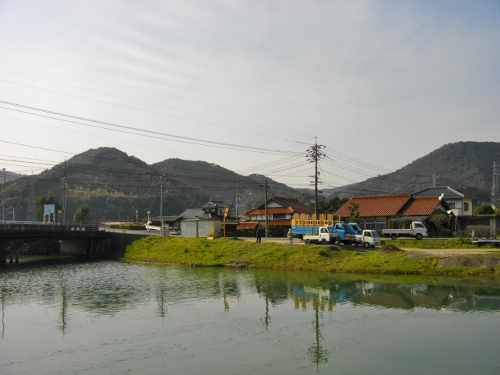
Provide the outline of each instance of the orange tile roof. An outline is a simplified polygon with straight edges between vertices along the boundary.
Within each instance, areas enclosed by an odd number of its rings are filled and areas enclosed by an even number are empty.
[[[268,208],[268,214],[291,214],[295,212],[289,207],[271,207],[273,208]],[[251,210],[246,213],[249,216],[260,215],[264,215],[265,213],[265,209],[261,209],[257,208],[252,210]]]
[[[248,221],[246,222],[241,222],[237,225],[237,229],[255,229],[259,222],[255,221]]]
[[[352,198],[338,210],[334,214],[334,216],[346,217],[350,217],[349,208],[352,203],[358,204],[359,208],[360,217],[390,216],[394,216],[397,215],[407,202],[411,199],[411,195],[393,195],[389,196],[354,197]]]
[[[278,226],[286,226],[290,227],[291,225],[291,220],[282,220],[278,221],[274,220],[272,220],[268,222],[268,224],[270,227],[273,226],[277,227]]]
[[[412,201],[408,207],[404,211],[402,214],[404,216],[430,216],[436,209],[441,203],[441,200],[436,197],[415,197]]]

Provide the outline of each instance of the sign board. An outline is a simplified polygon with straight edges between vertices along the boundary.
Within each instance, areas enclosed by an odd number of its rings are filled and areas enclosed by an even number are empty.
[[[55,214],[55,204],[45,204],[44,207],[44,216],[48,215]]]

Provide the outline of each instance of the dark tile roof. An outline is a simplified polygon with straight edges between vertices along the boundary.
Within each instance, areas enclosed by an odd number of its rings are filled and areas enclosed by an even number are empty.
[[[465,195],[452,188],[448,186],[442,186],[440,187],[431,187],[412,194],[415,197],[439,197],[442,193],[445,200],[454,199],[461,199],[465,198]]]
[[[206,214],[204,214],[201,208],[189,208],[179,215],[180,216],[184,219],[201,218],[205,219],[210,218],[210,215]]]
[[[312,213],[313,211],[311,208],[301,203],[295,198],[275,197],[271,197],[267,203],[274,202],[278,204],[284,208],[289,208],[292,213]],[[265,209],[265,202],[255,209],[248,212],[258,209]]]

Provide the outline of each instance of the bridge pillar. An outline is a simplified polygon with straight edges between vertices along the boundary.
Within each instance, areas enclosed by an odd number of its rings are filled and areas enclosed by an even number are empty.
[[[13,246],[12,245],[9,249],[9,263],[12,264],[15,262],[16,266],[19,262],[19,250],[17,247]]]
[[[5,266],[6,264],[7,251],[6,250],[6,243],[3,241],[1,241],[0,244],[0,267]]]
[[[7,263],[7,259],[10,264],[14,264],[12,263],[18,264],[19,262],[19,249],[16,245],[15,247],[14,241],[4,241],[0,242],[0,266],[5,266]]]

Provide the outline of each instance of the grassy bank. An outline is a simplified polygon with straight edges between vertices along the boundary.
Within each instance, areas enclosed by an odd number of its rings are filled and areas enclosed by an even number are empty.
[[[258,243],[240,240],[226,239],[207,240],[200,238],[179,238],[151,236],[136,241],[128,246],[123,256],[124,260],[139,262],[166,263],[203,266],[219,266],[227,264],[233,261],[246,261],[249,268],[258,268],[347,273],[404,274],[475,276],[482,275],[499,276],[492,268],[473,270],[461,267],[445,268],[437,268],[437,257],[420,258],[416,259],[407,257],[404,251],[392,251],[374,250],[362,252],[333,249],[327,247],[311,246],[295,246],[291,248],[284,244],[278,243]]]

